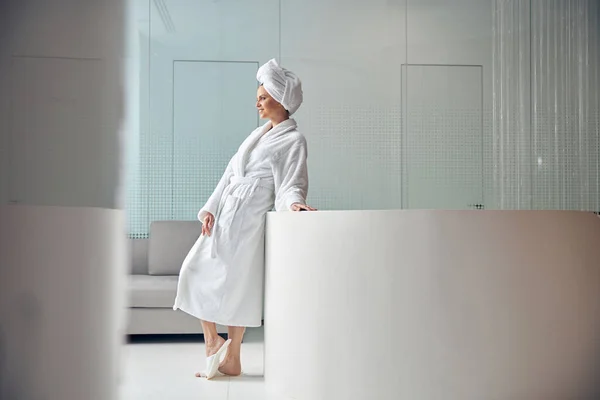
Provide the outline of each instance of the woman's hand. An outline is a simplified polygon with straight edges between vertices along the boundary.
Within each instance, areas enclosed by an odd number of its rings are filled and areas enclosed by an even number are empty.
[[[215,221],[215,217],[209,212],[207,212],[202,225],[202,235],[205,235],[210,236]]]
[[[316,209],[304,204],[299,203],[295,203],[291,205],[291,210],[296,212],[301,211],[317,211]]]

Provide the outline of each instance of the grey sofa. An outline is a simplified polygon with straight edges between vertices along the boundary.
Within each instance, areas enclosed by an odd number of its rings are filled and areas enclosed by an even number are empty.
[[[151,224],[149,239],[129,239],[131,260],[131,273],[128,284],[129,316],[127,330],[128,335],[151,334],[195,334],[202,333],[200,322],[196,319],[181,311],[172,309],[176,293],[179,272],[183,261],[191,248],[201,233],[201,223],[197,221],[156,221]],[[226,333],[226,327],[219,326],[217,330],[221,333]]]

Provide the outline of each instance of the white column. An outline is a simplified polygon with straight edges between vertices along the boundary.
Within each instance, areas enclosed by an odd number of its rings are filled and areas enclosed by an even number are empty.
[[[116,399],[124,324],[126,260],[123,192],[121,181],[122,54],[124,23],[124,0],[84,1],[9,0],[0,4],[0,19],[4,34],[0,40],[0,121],[0,140],[2,159],[0,221],[0,398],[45,398],[69,400]]]

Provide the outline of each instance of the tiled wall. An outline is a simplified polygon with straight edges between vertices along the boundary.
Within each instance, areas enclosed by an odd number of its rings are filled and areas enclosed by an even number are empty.
[[[131,159],[139,160],[139,172],[128,202],[131,235],[144,237],[152,219],[193,219],[214,187],[228,160],[246,135],[262,122],[254,119],[254,69],[274,56],[299,75],[304,83],[305,103],[295,117],[309,142],[310,203],[320,209],[454,208],[462,209],[595,208],[598,200],[597,99],[597,48],[598,27],[589,22],[587,101],[583,116],[579,111],[584,97],[564,105],[577,113],[567,118],[544,117],[546,109],[530,114],[532,96],[551,98],[544,76],[561,83],[562,76],[549,74],[557,68],[567,73],[569,85],[581,83],[582,72],[575,61],[567,63],[569,55],[577,57],[583,35],[563,19],[562,35],[569,39],[556,46],[571,44],[570,53],[562,51],[560,65],[540,64],[531,81],[529,50],[532,37],[543,37],[546,27],[529,26],[529,3],[507,11],[510,2],[471,0],[392,0],[302,0],[211,1],[207,0],[138,0],[140,36],[140,146],[129,150]],[[532,56],[549,57],[544,51],[533,46]],[[545,2],[532,2],[531,10],[545,7]],[[589,12],[598,12],[589,0]]]

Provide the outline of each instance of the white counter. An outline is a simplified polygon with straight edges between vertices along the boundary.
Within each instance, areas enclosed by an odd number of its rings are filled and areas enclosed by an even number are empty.
[[[342,211],[338,212],[272,213],[268,215],[265,322],[265,380],[268,392],[278,399],[316,400],[325,399],[373,399],[448,400],[581,398],[588,380],[597,372],[600,334],[600,218],[590,213],[543,211]]]

